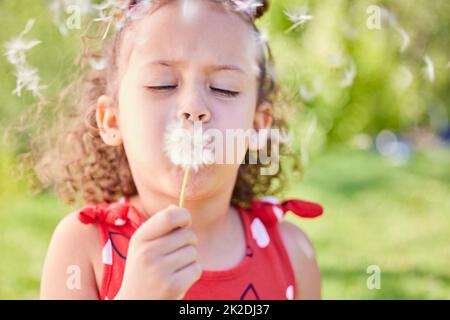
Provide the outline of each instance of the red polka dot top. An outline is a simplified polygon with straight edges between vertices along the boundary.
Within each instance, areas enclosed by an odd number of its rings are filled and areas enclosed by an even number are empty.
[[[189,300],[278,300],[293,299],[296,291],[296,284],[294,270],[279,233],[277,224],[283,220],[285,214],[289,211],[301,217],[312,218],[322,215],[323,209],[319,204],[296,199],[279,202],[274,197],[267,197],[260,200],[254,200],[249,208],[243,208],[236,206],[245,232],[246,254],[236,266],[225,270],[203,270],[201,276],[186,293],[182,299]],[[129,240],[133,234],[146,219],[129,201],[125,196],[112,203],[102,203],[85,206],[78,211],[79,220],[85,224],[94,224],[98,226],[102,244],[102,252],[103,272],[99,298],[103,300],[108,299],[114,299],[121,286],[126,263]]]

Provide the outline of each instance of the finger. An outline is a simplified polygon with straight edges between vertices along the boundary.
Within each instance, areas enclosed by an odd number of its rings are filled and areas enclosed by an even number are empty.
[[[202,273],[202,269],[201,265],[197,262],[194,262],[177,271],[172,275],[172,279],[177,283],[179,283],[182,288],[187,291],[193,284],[196,281],[200,278]]]
[[[198,243],[198,239],[194,232],[190,228],[186,227],[182,227],[171,231],[171,232],[163,236],[152,241],[151,245],[155,253],[159,255],[166,255],[187,245],[191,245],[196,246]]]
[[[183,268],[192,263],[196,261],[198,257],[197,249],[193,245],[188,245],[174,251],[163,258],[163,263],[166,268],[171,272],[175,272],[178,270]]]
[[[147,240],[152,240],[160,237],[179,227],[183,227],[191,225],[191,214],[187,209],[181,208],[172,205],[167,208],[159,211],[149,218],[145,223],[141,225],[135,233],[134,237],[144,241]]]

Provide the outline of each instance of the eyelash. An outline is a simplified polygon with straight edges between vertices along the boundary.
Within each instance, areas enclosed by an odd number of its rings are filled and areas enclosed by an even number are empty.
[[[213,87],[210,87],[210,89],[220,94],[224,95],[228,97],[235,97],[239,95],[241,93],[239,92],[221,89]],[[147,88],[151,90],[158,91],[162,91],[169,90],[177,88],[177,86],[173,86],[170,85],[166,86],[148,86]]]

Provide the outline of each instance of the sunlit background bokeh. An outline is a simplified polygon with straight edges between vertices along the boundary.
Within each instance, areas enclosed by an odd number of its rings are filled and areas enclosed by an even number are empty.
[[[272,47],[279,81],[292,100],[291,129],[293,136],[292,147],[300,156],[303,172],[302,176],[292,175],[286,195],[319,202],[326,208],[323,218],[307,221],[289,215],[289,220],[303,228],[314,242],[322,274],[322,292],[325,299],[450,299],[450,128],[449,124],[450,84],[450,2],[445,0],[352,1],[348,0],[279,0],[272,2],[270,12],[257,23]],[[37,194],[30,191],[27,177],[19,178],[20,155],[27,151],[29,139],[34,133],[25,114],[33,110],[40,98],[57,93],[62,88],[76,68],[74,63],[81,45],[80,35],[87,21],[98,14],[89,0],[1,0],[0,5],[0,127],[3,139],[0,148],[0,249],[2,256],[0,267],[0,298],[38,299],[40,276],[46,251],[53,229],[62,217],[76,208],[61,204],[51,188]],[[37,70],[28,74],[19,97],[17,89],[17,66],[8,59],[6,44],[20,35],[31,18],[35,22],[22,37],[28,41],[38,40],[26,52],[26,70]],[[74,4],[81,7],[81,29],[71,29],[65,24],[71,13],[64,10]],[[380,288],[373,288],[367,283],[374,267],[381,272]],[[52,103],[41,113],[51,121]]]

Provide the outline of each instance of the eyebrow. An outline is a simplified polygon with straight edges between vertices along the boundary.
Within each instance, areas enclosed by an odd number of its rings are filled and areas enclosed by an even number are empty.
[[[224,64],[226,65],[208,65],[206,68],[212,71],[223,71],[221,70],[230,71],[236,71],[245,75],[246,73],[243,69],[237,66],[229,64]],[[169,67],[174,66],[183,65],[184,63],[183,61],[169,60],[155,60],[147,63],[144,65],[160,65]]]

